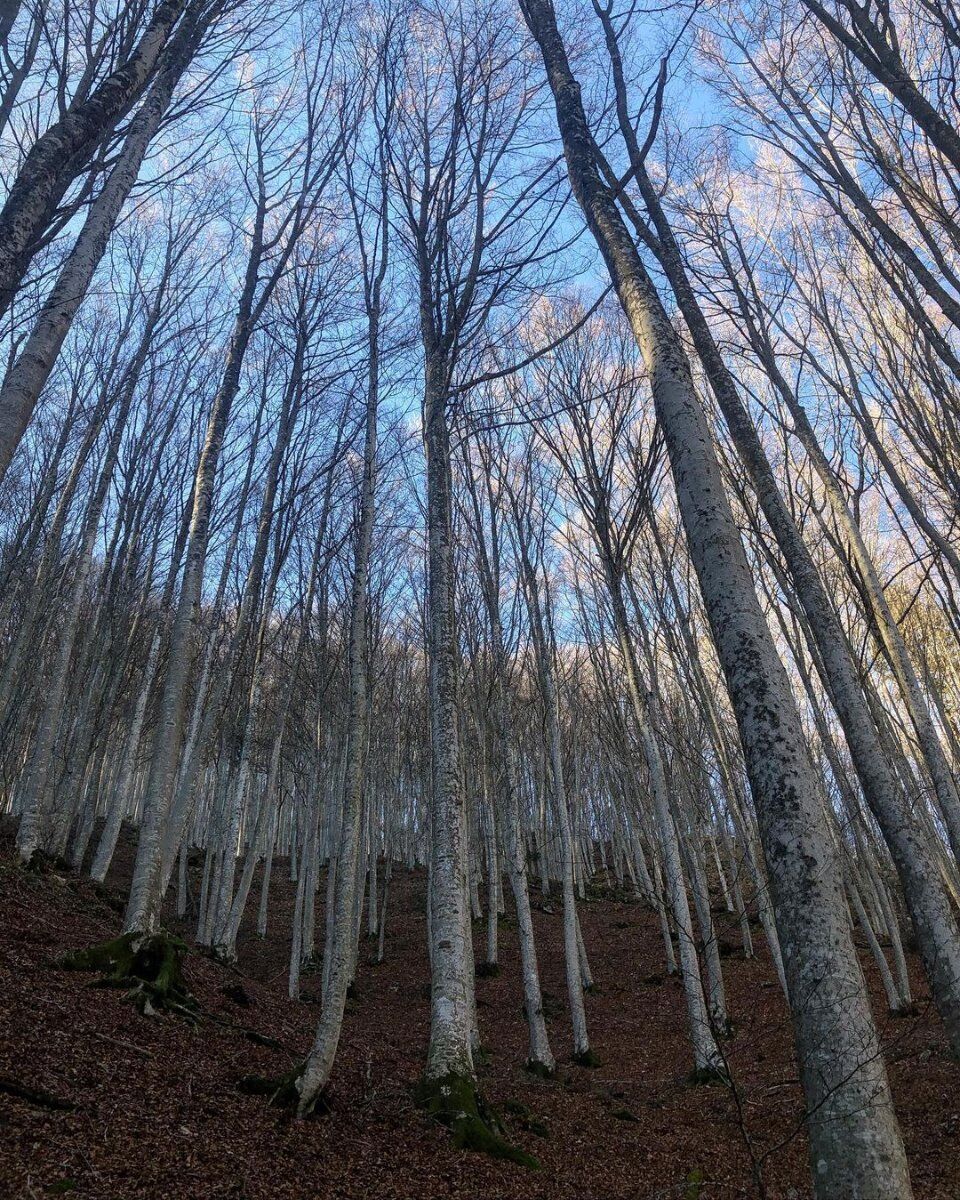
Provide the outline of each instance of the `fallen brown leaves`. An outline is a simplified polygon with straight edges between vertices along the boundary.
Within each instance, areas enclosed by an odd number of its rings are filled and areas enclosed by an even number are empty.
[[[280,1075],[308,1047],[318,1013],[316,976],[306,976],[302,1001],[290,1004],[285,994],[292,888],[278,862],[266,942],[245,925],[235,970],[193,953],[187,960],[188,981],[207,1016],[194,1025],[171,1017],[145,1019],[115,991],[89,987],[90,978],[56,968],[58,954],[116,934],[118,918],[107,891],[61,873],[33,876],[19,870],[6,842],[0,858],[0,1077],[13,1085],[0,1091],[0,1200],[62,1194],[110,1200],[268,1200],[483,1198],[487,1200],[639,1200],[757,1196],[744,1127],[771,1200],[809,1196],[800,1100],[786,1011],[767,958],[745,963],[737,952],[724,957],[724,969],[736,1037],[727,1044],[740,1104],[724,1087],[691,1087],[684,1081],[690,1065],[680,984],[664,977],[657,921],[640,906],[596,898],[583,905],[581,919],[598,989],[586,999],[591,1039],[603,1065],[593,1071],[570,1065],[559,908],[534,912],[544,987],[555,999],[549,1030],[561,1068],[558,1080],[543,1082],[522,1070],[526,1044],[515,928],[508,919],[500,928],[500,974],[477,982],[480,1023],[488,1056],[481,1070],[481,1089],[502,1114],[511,1139],[540,1159],[538,1173],[453,1149],[444,1130],[429,1125],[410,1094],[422,1066],[429,1024],[423,874],[394,873],[385,964],[373,966],[364,944],[356,998],[349,1002],[329,1115],[302,1123],[237,1089],[242,1075]],[[960,1067],[950,1061],[918,977],[918,1015],[882,1024],[895,1095],[907,1142],[916,1195],[927,1200],[956,1200],[960,1192]],[[131,851],[126,842],[109,885],[122,887]],[[484,927],[476,925],[477,957],[482,960]],[[44,1095],[73,1109],[44,1105]],[[736,929],[722,932],[735,945]]]

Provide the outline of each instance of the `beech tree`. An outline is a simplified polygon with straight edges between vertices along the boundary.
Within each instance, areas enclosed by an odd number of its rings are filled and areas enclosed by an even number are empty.
[[[415,1100],[456,1142],[530,1166],[480,1090],[485,1006],[513,970],[527,1025],[512,1055],[548,1090],[603,1064],[605,959],[593,900],[631,905],[648,932],[689,1044],[689,1082],[728,1088],[759,1194],[766,1186],[739,1068],[743,955],[792,1025],[817,1197],[909,1198],[907,1157],[888,1083],[885,1015],[914,1020],[927,991],[949,1047],[960,1051],[960,405],[960,254],[954,10],[923,0],[892,8],[832,0],[640,10],[621,3],[303,3],[255,9],[243,0],[68,3],[0,5],[0,813],[13,821],[17,870],[79,872],[120,893],[116,938],[74,951],[69,962],[123,981],[143,1013],[198,1014],[182,964],[189,943],[232,972],[265,939],[291,1005],[320,1001],[290,1073],[256,1086],[303,1118],[320,1116],[334,1092],[353,990],[401,952],[395,918],[423,882],[425,1028],[404,1031],[425,1056]]]
[[[862,977],[840,899],[840,886],[793,696],[753,589],[748,564],[729,508],[711,437],[683,349],[607,185],[601,180],[594,143],[549,3],[525,3],[524,13],[541,49],[554,96],[572,184],[643,352],[674,473],[685,529],[736,715],[758,812],[796,1028],[798,1049],[811,1118],[811,1155],[817,1180],[828,1175],[832,1191],[846,1171],[853,1189],[873,1189],[877,1195],[903,1195],[908,1188],[905,1156],[893,1112]],[[810,897],[817,893],[819,917],[811,921]]]

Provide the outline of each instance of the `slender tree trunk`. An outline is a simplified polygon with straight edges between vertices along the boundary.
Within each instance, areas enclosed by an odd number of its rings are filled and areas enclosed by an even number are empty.
[[[170,35],[186,8],[186,0],[160,0],[136,48],[120,66],[79,103],[69,107],[62,117],[42,134],[32,146],[10,188],[0,215],[0,315],[5,313],[28,266],[34,247],[73,180],[81,173],[97,146],[107,138],[150,80]]]

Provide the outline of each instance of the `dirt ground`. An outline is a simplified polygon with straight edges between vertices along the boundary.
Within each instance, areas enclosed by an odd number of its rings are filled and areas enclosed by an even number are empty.
[[[563,971],[560,904],[537,896],[536,931],[553,1050],[561,1064],[557,1079],[543,1082],[523,1070],[526,1042],[515,926],[508,913],[499,926],[501,974],[476,981],[484,1054],[480,1087],[502,1115],[510,1137],[540,1161],[536,1171],[453,1149],[446,1130],[432,1125],[415,1106],[411,1094],[424,1060],[429,1021],[423,873],[397,869],[390,894],[385,963],[377,966],[364,942],[355,997],[349,1001],[328,1113],[302,1123],[237,1087],[244,1074],[281,1075],[307,1050],[318,1015],[318,977],[307,974],[299,1002],[286,998],[293,890],[284,863],[275,864],[267,940],[255,937],[256,881],[234,969],[192,952],[186,960],[187,979],[202,1009],[199,1021],[141,1016],[121,992],[93,986],[94,977],[58,968],[59,954],[117,934],[131,850],[126,840],[105,889],[56,868],[37,875],[19,869],[7,838],[0,846],[0,1199],[71,1194],[104,1200],[234,1200],[467,1197],[488,1200],[721,1200],[736,1196],[800,1199],[809,1195],[801,1102],[786,1010],[768,957],[745,961],[727,914],[718,915],[733,1036],[725,1046],[736,1087],[692,1086],[682,987],[663,975],[663,950],[656,918],[641,905],[597,895],[582,905],[581,923],[598,988],[586,998],[591,1042],[602,1063],[596,1070],[572,1065]],[[951,1060],[918,975],[916,1015],[880,1023],[917,1200],[956,1200],[960,1195],[960,1066]],[[483,959],[484,926],[474,927],[478,961]],[[879,1014],[884,1010],[866,963]],[[193,927],[167,923],[188,937]]]

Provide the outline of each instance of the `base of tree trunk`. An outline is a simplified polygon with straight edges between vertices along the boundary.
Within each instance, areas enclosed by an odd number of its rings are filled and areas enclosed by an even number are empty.
[[[601,1066],[601,1061],[598,1055],[591,1049],[589,1048],[583,1051],[577,1052],[572,1055],[572,1061],[579,1066],[590,1068],[597,1068]]]
[[[24,870],[36,874],[46,874],[52,872],[73,874],[73,868],[65,857],[58,855],[52,855],[45,850],[38,847],[33,851],[28,859],[21,861],[21,865]]]
[[[183,974],[183,957],[187,950],[186,944],[174,935],[162,931],[151,934],[135,932],[67,954],[59,960],[59,965],[68,970],[94,971],[102,974],[104,986],[129,987],[129,996],[144,1015],[167,1011],[193,1017],[197,1010],[196,1001],[187,988]]]
[[[524,1065],[524,1069],[534,1076],[544,1080],[549,1080],[555,1078],[556,1074],[556,1065],[552,1066],[534,1059],[528,1059]]]
[[[451,1130],[456,1148],[476,1151],[536,1170],[540,1165],[536,1158],[507,1141],[503,1135],[503,1128],[495,1112],[488,1106],[471,1078],[451,1073],[439,1079],[423,1078],[415,1090],[415,1102],[434,1119]]]
[[[297,1113],[301,1099],[298,1083],[306,1067],[306,1061],[300,1063],[284,1075],[277,1077],[267,1077],[251,1074],[243,1076],[239,1082],[239,1089],[246,1094],[265,1097],[270,1106],[290,1109]],[[322,1089],[313,1099],[300,1115],[305,1117],[316,1114],[324,1114],[332,1111],[327,1089]]]
[[[687,1075],[687,1082],[692,1086],[728,1085],[729,1078],[721,1066],[705,1066],[695,1068]]]
[[[205,953],[215,962],[228,967],[236,964],[238,956],[236,949],[214,944],[204,948]]]

